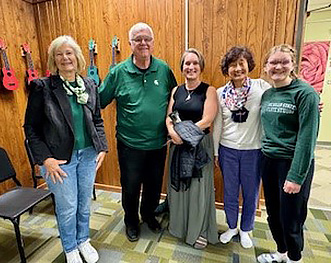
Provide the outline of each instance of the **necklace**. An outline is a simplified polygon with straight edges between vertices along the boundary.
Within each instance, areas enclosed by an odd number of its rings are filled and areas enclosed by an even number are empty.
[[[187,87],[187,82],[184,87],[185,87],[185,89],[187,92],[187,96],[185,100],[185,101],[189,101],[192,97],[192,95],[197,88],[198,88],[201,83],[201,81],[198,81],[200,82],[193,84],[195,85],[190,85],[194,87],[193,89],[189,90]]]
[[[190,91],[186,89],[186,90],[188,94],[185,100],[186,101],[190,100],[191,98],[191,96],[195,90],[195,89]]]

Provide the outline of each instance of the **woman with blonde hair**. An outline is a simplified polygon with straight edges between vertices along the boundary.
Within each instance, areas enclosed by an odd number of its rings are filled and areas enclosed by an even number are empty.
[[[304,244],[303,227],[307,214],[307,206],[314,169],[314,154],[319,124],[319,96],[309,84],[298,79],[295,73],[296,61],[296,52],[291,46],[283,44],[272,48],[266,56],[264,63],[264,69],[273,87],[263,94],[261,102],[261,120],[264,133],[262,144],[262,150],[261,171],[269,226],[277,246],[277,252],[260,254],[257,259],[260,263],[283,262],[301,262],[302,252]]]
[[[85,68],[85,61],[80,48],[71,36],[61,36],[53,40],[49,48],[48,67],[52,73],[50,77],[32,81],[30,85],[30,92],[26,111],[24,129],[34,158],[41,167],[41,171],[50,191],[54,194],[56,207],[56,217],[61,240],[65,255],[68,263],[82,263],[80,252],[87,263],[97,262],[99,257],[97,252],[89,242],[89,227],[90,203],[96,172],[103,161],[107,148],[107,144],[103,122],[100,114],[99,97],[96,83],[92,79],[84,78],[78,74]]]

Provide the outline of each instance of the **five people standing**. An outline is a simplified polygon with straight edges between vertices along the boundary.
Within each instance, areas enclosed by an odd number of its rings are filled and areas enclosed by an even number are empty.
[[[319,121],[318,96],[310,86],[298,79],[294,73],[295,65],[295,51],[288,45],[275,46],[267,55],[264,67],[273,87],[261,79],[250,79],[247,74],[255,68],[253,56],[249,49],[237,46],[230,49],[223,58],[221,67],[223,74],[230,77],[230,81],[216,92],[215,88],[201,81],[200,75],[204,68],[204,58],[198,50],[190,48],[182,55],[180,67],[186,82],[178,87],[173,72],[165,62],[152,56],[154,45],[154,35],[150,26],[144,23],[137,23],[129,30],[129,42],[132,52],[130,57],[110,70],[98,93],[95,82],[79,75],[85,64],[81,49],[70,36],[61,36],[53,41],[49,49],[48,67],[53,72],[50,77],[32,82],[26,114],[24,127],[34,158],[42,167],[42,172],[50,190],[55,194],[56,214],[62,243],[68,263],[82,263],[79,251],[88,263],[98,261],[98,254],[89,241],[89,207],[96,171],[100,166],[108,149],[100,112],[100,104],[103,109],[115,99],[117,112],[117,147],[122,189],[122,204],[125,214],[124,219],[128,241],[137,241],[140,235],[139,204],[140,191],[143,186],[140,210],[141,218],[153,232],[159,232],[161,227],[154,214],[160,198],[167,148],[167,133],[171,139],[169,154],[168,198],[170,211],[169,232],[197,249],[203,249],[208,243],[228,243],[234,235],[239,233],[242,247],[247,248],[254,246],[248,233],[253,229],[261,175],[262,175],[269,225],[277,245],[277,253],[263,254],[258,257],[259,263],[278,262],[299,262],[303,246],[303,226],[307,213],[307,205],[314,168],[313,152],[316,142]],[[225,212],[229,229],[218,237],[216,219],[213,164],[212,159],[215,154],[223,175]],[[239,232],[237,226],[239,207],[238,200],[240,187],[243,195],[243,207]],[[178,121],[189,125],[181,132],[171,114],[177,114]],[[196,132],[201,137],[194,147],[189,146],[189,141]],[[214,145],[210,131],[215,117],[213,136]],[[262,126],[264,132],[261,151]],[[181,172],[191,171],[183,176]],[[185,163],[184,168],[177,166]]]

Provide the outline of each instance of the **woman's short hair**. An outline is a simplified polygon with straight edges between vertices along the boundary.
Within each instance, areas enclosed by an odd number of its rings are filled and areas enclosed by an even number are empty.
[[[142,30],[149,30],[151,34],[152,38],[154,38],[154,34],[152,29],[148,24],[141,22],[140,22],[136,24],[131,27],[129,31],[129,41],[131,41],[136,33]]]
[[[184,62],[186,57],[189,53],[193,53],[193,54],[197,55],[200,68],[201,72],[204,70],[205,66],[205,61],[204,57],[200,51],[194,48],[190,48],[183,52],[180,62],[180,67],[181,73],[183,70]]]
[[[77,72],[79,73],[85,69],[86,63],[85,59],[82,53],[82,51],[80,47],[72,37],[67,35],[62,35],[53,40],[50,45],[48,51],[48,68],[52,74],[56,74],[58,69],[55,62],[55,54],[56,50],[64,44],[68,44],[74,51],[74,53],[77,59]]]
[[[282,44],[273,47],[269,50],[264,59],[264,65],[265,67],[268,62],[268,58],[269,59],[271,55],[279,51],[284,53],[288,53],[290,56],[293,64],[294,70],[291,71],[290,76],[295,79],[299,78],[298,77],[295,71],[297,68],[296,58],[297,54],[296,50],[290,45],[288,44]]]
[[[252,52],[251,52],[249,48],[242,46],[233,46],[228,50],[224,56],[221,61],[221,70],[223,74],[223,75],[228,76],[228,73],[229,65],[237,60],[242,57],[246,59],[248,66],[249,72],[251,72],[255,67],[255,63]]]

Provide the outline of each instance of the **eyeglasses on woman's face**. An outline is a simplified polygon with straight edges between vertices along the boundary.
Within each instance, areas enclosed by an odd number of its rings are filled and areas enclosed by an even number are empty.
[[[278,60],[272,59],[274,60],[268,60],[267,64],[268,63],[271,66],[277,66],[279,64],[283,66],[285,66],[289,65],[292,61],[288,59],[282,60]]]

